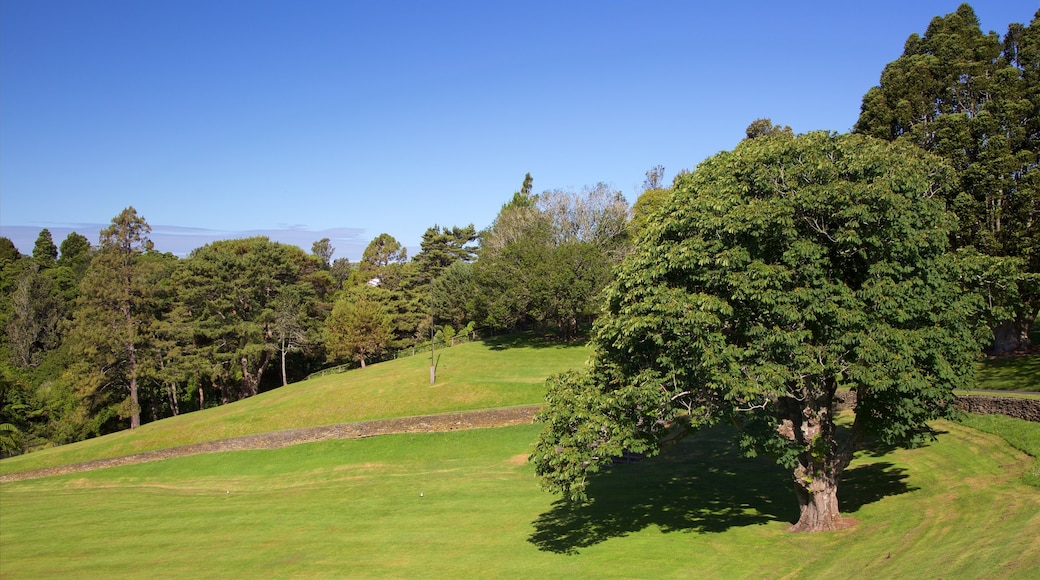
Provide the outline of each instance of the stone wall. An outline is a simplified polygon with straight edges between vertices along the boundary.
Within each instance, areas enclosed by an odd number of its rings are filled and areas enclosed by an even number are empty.
[[[1034,422],[1040,422],[1040,399],[1033,399],[1006,397],[972,395],[958,397],[958,408],[968,413],[981,414],[998,414]]]
[[[1040,423],[1040,399],[1033,399],[984,395],[966,395],[957,397],[957,405],[959,409],[965,412],[977,414],[997,414]],[[856,401],[854,392],[840,391],[836,394],[843,401],[837,405],[838,409],[853,409]]]

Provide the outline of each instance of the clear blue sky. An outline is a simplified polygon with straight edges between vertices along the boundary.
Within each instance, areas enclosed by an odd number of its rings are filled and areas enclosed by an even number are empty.
[[[899,56],[908,34],[923,33],[932,17],[955,11],[958,1],[911,0],[856,2],[533,1],[167,0],[3,0],[0,4],[0,232],[28,254],[41,227],[50,228],[57,244],[73,228],[97,243],[97,230],[130,204],[151,224],[157,249],[181,255],[212,240],[260,234],[309,249],[315,239],[331,237],[338,256],[357,260],[370,239],[385,231],[414,250],[427,226],[488,225],[530,171],[536,191],[609,183],[634,202],[647,169],[660,163],[667,177],[739,142],[748,123],[763,116],[802,132],[819,129],[849,131],[857,118],[862,95],[877,82],[884,65]],[[1009,22],[1029,23],[1038,5],[1018,0],[972,2],[984,30],[1005,34]]]

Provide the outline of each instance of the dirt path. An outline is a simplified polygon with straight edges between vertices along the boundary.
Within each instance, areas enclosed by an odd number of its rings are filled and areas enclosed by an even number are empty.
[[[340,439],[354,439],[398,433],[423,433],[508,426],[531,423],[535,413],[542,405],[528,405],[502,409],[480,410],[369,421],[278,431],[205,442],[117,457],[0,475],[0,483],[62,475],[116,466],[135,464],[205,453],[258,449],[274,449],[304,443]]]

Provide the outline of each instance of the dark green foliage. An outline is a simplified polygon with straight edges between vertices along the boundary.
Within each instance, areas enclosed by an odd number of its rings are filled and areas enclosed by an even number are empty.
[[[418,271],[418,284],[429,283],[438,277],[442,271],[457,262],[471,262],[475,260],[477,247],[474,243],[477,238],[475,227],[471,224],[462,228],[456,226],[449,229],[435,225],[427,230],[424,234],[421,243],[421,251],[413,259]]]
[[[960,220],[951,237],[955,247],[971,247],[984,255],[1010,259],[1015,271],[998,282],[1003,286],[1017,286],[1015,303],[995,303],[999,310],[988,315],[996,319],[994,352],[1000,353],[1028,346],[1029,328],[1040,310],[1040,231],[1036,225],[1040,210],[1040,175],[1037,170],[1040,157],[1040,22],[1036,19],[1028,26],[1012,24],[1003,40],[995,33],[983,34],[971,6],[963,4],[953,13],[933,19],[923,36],[910,35],[901,57],[886,66],[879,85],[864,95],[861,114],[854,131],[884,139],[905,141],[945,158],[956,171],[958,187],[949,191],[946,199]]]
[[[175,309],[171,314],[168,328],[183,349],[181,356],[193,360],[194,372],[218,389],[221,399],[225,402],[257,394],[264,374],[283,347],[282,341],[291,330],[287,326],[279,330],[279,324],[288,325],[286,317],[293,318],[294,312],[287,312],[286,303],[295,301],[295,323],[302,332],[322,314],[319,303],[332,283],[318,258],[306,254],[297,247],[270,241],[263,237],[214,242],[194,251],[187,259],[181,261],[171,280],[171,286],[176,292]],[[308,313],[307,319],[300,318],[301,311]]]
[[[789,136],[794,136],[793,129],[789,126],[774,125],[770,119],[766,118],[760,118],[752,122],[746,129],[746,138],[751,139],[779,134]]]
[[[548,489],[582,497],[585,473],[609,461],[624,449],[654,454],[657,442],[673,430],[728,420],[742,426],[746,450],[768,452],[792,469],[803,510],[801,529],[833,528],[838,518],[835,490],[857,437],[869,434],[889,444],[913,445],[929,435],[928,420],[951,413],[952,389],[970,386],[977,344],[970,323],[977,306],[963,295],[945,259],[953,217],[946,213],[942,195],[951,185],[951,173],[941,162],[914,149],[862,137],[815,133],[797,138],[782,134],[752,139],[703,163],[696,172],[679,177],[667,207],[647,227],[631,256],[623,262],[605,291],[606,310],[594,327],[594,355],[587,372],[551,378],[548,405],[540,418],[548,424],[532,458]],[[855,390],[859,398],[852,440],[838,441],[834,420],[837,389]]]
[[[58,256],[58,249],[54,242],[51,234],[49,230],[45,228],[39,234],[34,246],[33,253],[33,259],[39,264],[40,268],[48,268],[54,265]]]
[[[436,320],[448,322],[455,328],[461,328],[470,322],[476,319],[476,294],[479,290],[476,284],[474,274],[476,265],[463,261],[459,261],[445,268],[433,282],[431,290],[432,298],[433,314]]]
[[[140,425],[139,379],[141,354],[147,347],[151,323],[155,316],[155,278],[159,264],[142,258],[154,248],[148,237],[151,228],[132,206],[115,217],[109,227],[101,231],[99,249],[91,261],[81,284],[69,335],[71,352],[76,361],[66,372],[66,380],[73,385],[84,414],[88,432],[96,434],[111,429],[110,419],[129,418],[131,429]]]
[[[555,331],[567,338],[573,338],[582,323],[591,319],[598,309],[596,296],[609,277],[611,268],[628,249],[627,204],[620,193],[600,184],[579,194],[561,191],[549,191],[531,198],[532,203],[510,203],[503,208],[492,227],[482,235],[481,255],[474,272],[478,293],[475,311],[482,313],[485,323],[498,329],[510,329],[532,325]]]

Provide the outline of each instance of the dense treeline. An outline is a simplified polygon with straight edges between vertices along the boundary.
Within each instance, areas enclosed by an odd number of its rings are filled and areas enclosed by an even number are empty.
[[[310,252],[261,237],[218,241],[197,249],[184,258],[156,251],[149,239],[150,225],[130,206],[100,233],[97,245],[73,232],[57,247],[48,229],[41,230],[32,254],[22,256],[7,238],[0,239],[2,345],[0,407],[4,453],[14,453],[41,445],[65,443],[248,397],[301,378],[322,367],[342,364],[359,366],[429,346],[431,340],[447,345],[479,328],[493,333],[526,328],[573,339],[596,312],[595,297],[629,244],[629,206],[620,193],[601,184],[580,192],[550,191],[534,195],[530,174],[490,228],[432,226],[423,234],[419,252],[411,259],[398,241],[385,232],[373,239],[357,263],[331,258],[335,250],[327,238],[315,242]]]
[[[46,444],[60,444],[255,395],[334,364],[359,366],[465,335],[477,327],[500,331],[534,329],[567,339],[577,336],[601,313],[600,294],[624,258],[676,211],[675,192],[694,177],[682,170],[672,186],[663,183],[663,167],[652,168],[632,209],[620,193],[602,184],[578,192],[551,191],[535,194],[530,174],[488,228],[431,226],[423,235],[419,252],[413,256],[386,232],[373,239],[357,263],[336,258],[329,239],[317,240],[309,252],[264,238],[217,241],[180,258],[154,250],[145,218],[128,207],[101,233],[96,245],[74,232],[57,246],[48,230],[42,230],[30,255],[21,255],[8,238],[0,239],[0,450],[7,454]],[[994,332],[978,346],[996,354],[1030,347],[1029,333],[1040,309],[1040,173],[1040,24],[1011,24],[1006,35],[983,34],[973,10],[965,4],[952,14],[934,19],[923,36],[911,35],[900,58],[886,66],[878,86],[867,91],[854,132],[869,140],[895,141],[899,147],[922,149],[950,169],[955,186],[934,192],[957,219],[949,233],[950,258],[943,266],[954,269],[959,286],[982,298],[979,314]],[[796,138],[791,129],[761,118],[748,126],[744,145],[761,140]]]

